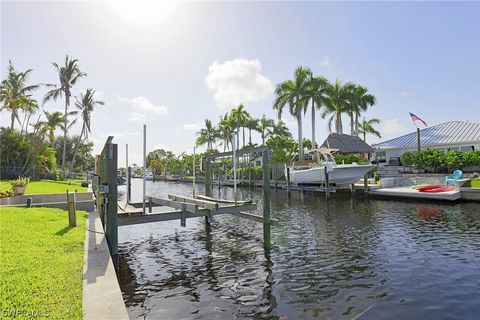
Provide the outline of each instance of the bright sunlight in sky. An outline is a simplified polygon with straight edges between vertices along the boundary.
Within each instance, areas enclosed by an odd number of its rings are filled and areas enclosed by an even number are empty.
[[[165,22],[175,18],[175,12],[176,6],[175,2],[157,1],[142,0],[134,1],[126,1],[122,0],[120,1],[109,1],[108,4],[111,9],[120,17],[130,22],[146,25],[153,25]]]

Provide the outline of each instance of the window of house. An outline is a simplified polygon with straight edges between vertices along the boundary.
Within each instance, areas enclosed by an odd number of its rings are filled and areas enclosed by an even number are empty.
[[[474,146],[461,146],[460,149],[460,151],[465,152],[471,151],[474,150]]]
[[[380,152],[376,152],[376,157],[379,162],[386,162],[386,151],[378,151]]]

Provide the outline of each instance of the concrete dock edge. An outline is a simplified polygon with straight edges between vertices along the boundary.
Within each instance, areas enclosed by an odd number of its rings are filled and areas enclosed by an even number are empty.
[[[113,319],[117,320],[124,319],[129,319],[111,258],[107,243],[99,216],[95,210],[88,213],[84,253],[83,280],[83,291],[82,306],[84,319]]]

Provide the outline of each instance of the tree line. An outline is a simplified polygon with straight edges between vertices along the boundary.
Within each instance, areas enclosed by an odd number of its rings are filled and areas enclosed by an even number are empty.
[[[347,115],[350,120],[350,135],[355,136],[362,134],[365,141],[367,133],[381,137],[380,133],[373,126],[381,121],[375,118],[368,120],[364,118],[360,121],[360,115],[376,104],[376,97],[368,91],[367,87],[350,82],[344,83],[337,79],[334,83],[321,76],[314,76],[311,70],[305,67],[296,67],[293,78],[277,84],[274,94],[273,110],[277,111],[278,120],[268,119],[264,116],[259,119],[252,118],[242,103],[221,117],[216,125],[209,119],[205,119],[204,127],[197,133],[196,146],[206,146],[208,150],[212,150],[216,144],[223,146],[224,150],[229,150],[233,143],[232,139],[236,131],[236,148],[240,148],[240,136],[242,136],[243,147],[257,145],[252,143],[251,132],[256,131],[260,133],[261,139],[261,145],[269,145],[274,153],[273,158],[280,158],[281,153],[289,157],[298,152],[300,161],[304,159],[304,147],[310,149],[318,146],[315,139],[316,121],[316,111],[323,119],[327,118],[330,132],[334,123],[335,133],[343,133],[342,115]],[[280,117],[286,108],[297,121],[298,133],[297,141],[293,142],[292,135]],[[309,109],[311,113],[311,140],[303,138],[303,118]],[[246,144],[246,129],[248,133],[248,144]]]
[[[95,90],[90,88],[83,92],[73,96],[73,88],[79,81],[87,76],[80,68],[77,60],[67,55],[63,64],[52,63],[58,78],[58,84],[32,84],[28,82],[33,69],[18,72],[10,60],[5,78],[0,83],[0,110],[5,110],[11,112],[10,127],[1,127],[2,153],[8,155],[2,158],[2,167],[12,168],[12,175],[28,175],[33,168],[50,173],[60,166],[61,174],[64,179],[67,175],[66,167],[69,163],[68,173],[72,174],[76,169],[91,169],[93,162],[91,152],[94,144],[88,141],[88,136],[91,132],[91,125],[92,113],[97,106],[104,105],[103,101],[97,100]],[[64,112],[57,111],[49,112],[43,109],[44,105],[50,101],[62,100],[64,101]],[[33,97],[33,93],[41,87],[46,87],[50,89],[45,95],[40,103]],[[79,134],[69,136],[69,132],[74,124],[81,120],[81,129]],[[63,137],[55,137],[55,132],[59,128],[63,133]],[[43,165],[38,162],[38,158],[49,159]],[[23,147],[23,153],[17,152],[16,147]],[[38,113],[39,115],[34,122],[30,121]],[[80,161],[82,166],[77,166]],[[71,107],[72,102],[75,108]]]

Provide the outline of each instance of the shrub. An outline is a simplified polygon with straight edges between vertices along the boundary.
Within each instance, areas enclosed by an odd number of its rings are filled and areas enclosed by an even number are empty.
[[[13,180],[9,183],[12,185],[12,188],[19,187],[23,187],[27,186],[30,181],[31,180],[27,177],[20,177],[15,180]]]
[[[11,197],[15,195],[13,191],[14,190],[0,190],[0,198],[4,198]]]
[[[344,163],[345,164],[350,164],[354,162],[358,163],[362,161],[361,160],[359,156],[355,155],[350,155],[346,154],[348,155],[335,155],[334,158],[337,163],[340,164]]]
[[[410,167],[414,165],[415,163],[415,156],[413,153],[409,152],[405,152],[401,157],[402,165],[405,167]]]
[[[431,149],[426,149],[421,151],[414,154],[414,160],[417,167],[417,168],[422,169],[429,167],[433,168],[433,170],[435,170],[441,165],[445,163],[445,154],[442,152],[437,150]]]
[[[463,156],[463,165],[466,166],[480,166],[480,150],[472,150],[474,151],[465,152]]]
[[[456,150],[451,150],[447,152],[445,159],[445,164],[450,172],[451,171],[452,171],[463,168],[464,153],[460,151]]]

